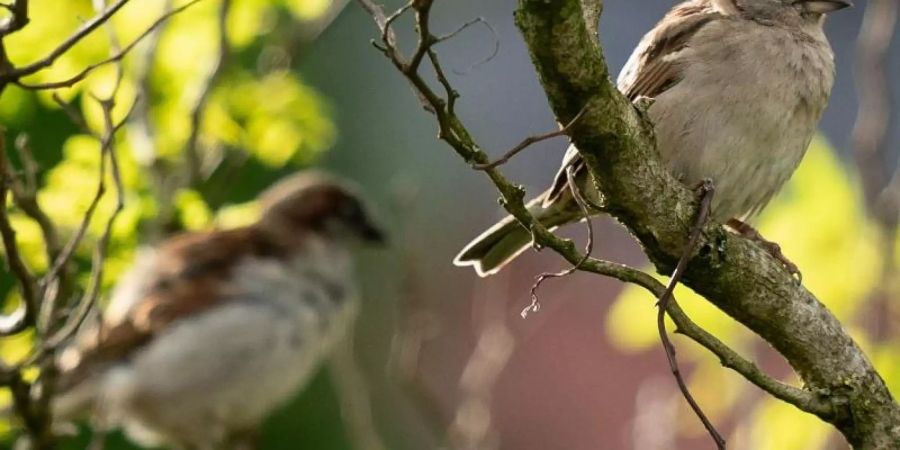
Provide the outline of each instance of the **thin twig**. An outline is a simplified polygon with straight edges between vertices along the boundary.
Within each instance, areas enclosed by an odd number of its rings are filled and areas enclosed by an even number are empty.
[[[133,110],[133,106],[118,125],[112,122],[112,112],[113,104],[109,99],[100,103],[104,106],[104,119],[106,131],[102,141],[103,148],[102,153],[108,158],[110,171],[116,193],[114,209],[108,218],[103,232],[97,242],[92,260],[92,270],[90,280],[90,286],[76,307],[74,312],[57,332],[46,340],[43,345],[48,349],[54,349],[71,338],[88,316],[91,310],[96,304],[102,285],[106,255],[114,224],[117,217],[124,208],[124,192],[118,160],[115,147],[115,135]],[[105,164],[101,163],[102,168],[101,181],[105,177]],[[105,190],[105,180],[100,182],[104,184],[98,191]]]
[[[18,183],[13,184],[13,194],[16,205],[27,215],[37,223],[41,230],[47,251],[48,261],[55,259],[61,249],[59,234],[53,221],[40,206],[37,201],[37,195],[36,176],[37,166],[34,160],[26,138],[22,135],[16,142],[18,153],[24,165],[26,176],[29,180],[24,186]]]
[[[23,134],[18,136],[15,142],[15,147],[24,170],[24,183],[17,179],[13,180],[12,191],[15,204],[28,216],[37,223],[41,230],[45,245],[48,261],[55,259],[61,249],[59,234],[52,220],[40,206],[37,201],[38,184],[37,175],[39,168],[30,147],[28,136]]]
[[[140,99],[135,99],[119,123],[114,123],[112,116],[116,103],[115,99],[124,77],[124,73],[119,60],[114,85],[106,98],[93,97],[100,105],[103,112],[104,130],[102,135],[95,133],[86,126],[78,113],[54,93],[53,97],[72,118],[74,122],[84,127],[84,131],[100,143],[100,158],[97,190],[75,234],[60,254],[43,280],[43,286],[52,286],[58,275],[66,266],[83,238],[106,191],[107,163],[117,192],[115,207],[95,248],[89,288],[78,304],[74,316],[70,314],[67,321],[57,325],[57,318],[59,306],[59,296],[45,287],[42,315],[48,324],[53,324],[52,334],[43,341],[31,359],[39,359],[65,341],[76,331],[95,303],[99,293],[107,247],[114,221],[123,207],[124,195],[118,162],[115,152],[115,136],[131,115]],[[114,32],[110,30],[111,53],[119,53],[118,40]]]
[[[488,27],[492,31],[494,31],[490,25],[485,18],[481,17],[477,17],[460,25],[457,29],[446,34],[445,35],[437,36],[434,41],[435,45],[453,38],[472,26],[478,23],[481,23]]]
[[[583,108],[571,121],[562,128],[556,131],[540,135],[527,137],[517,145],[505,153],[502,157],[495,161],[484,164],[472,164],[474,170],[485,170],[498,167],[506,163],[519,153],[533,144],[557,137],[566,135],[583,115],[586,110]]]
[[[155,198],[171,198],[171,191],[167,189],[167,181],[169,177],[169,167],[160,160],[156,146],[158,142],[154,122],[151,115],[152,79],[154,64],[157,60],[160,38],[171,21],[166,21],[147,38],[141,49],[141,56],[134,58],[139,62],[133,70],[132,76],[136,81],[138,102],[128,128],[128,138],[131,153],[143,172],[147,174],[152,193]],[[152,220],[148,220],[144,228],[144,234],[150,242],[157,240],[163,234],[162,229],[170,216],[171,205],[162,201],[157,214]],[[174,0],[165,0],[161,10],[165,14],[173,9]]]
[[[430,29],[430,14],[432,5],[434,0],[413,0],[412,4],[415,11],[415,22],[418,33],[419,41],[405,69],[407,72],[418,72],[420,65],[429,49],[436,43],[436,37],[431,34]]]
[[[493,26],[483,17],[477,17],[465,23],[455,30],[447,34],[437,37],[435,44],[437,44],[450,39],[472,26],[479,23],[484,25],[489,31],[493,39],[493,47],[490,53],[485,57],[469,66],[469,67],[461,71],[453,70],[453,73],[457,75],[466,75],[476,68],[491,61],[499,54],[500,48],[500,40],[497,32]]]
[[[120,0],[84,24],[62,43],[43,58],[33,63],[12,70],[5,73],[0,74],[0,79],[8,81],[17,80],[21,77],[35,73],[51,65],[61,56],[81,40],[107,21],[130,0]]]
[[[6,138],[5,131],[0,128],[0,234],[2,238],[6,262],[10,270],[17,280],[22,298],[19,307],[12,313],[0,319],[0,336],[8,336],[20,333],[33,322],[37,306],[37,290],[35,278],[20,254],[16,238],[16,234],[9,220],[6,203],[8,188],[11,181],[11,169],[7,158],[5,146]]]
[[[392,23],[401,16],[413,6],[413,1],[410,2],[401,7],[388,17],[385,18],[383,14],[380,14],[381,20],[380,26],[382,30],[381,40],[394,46],[396,39],[392,31]],[[363,6],[371,3],[367,1],[362,1]],[[374,10],[380,11],[379,7],[375,6]]]
[[[192,109],[190,117],[190,132],[184,148],[188,169],[189,183],[196,186],[202,179],[202,158],[197,147],[197,142],[199,137],[206,108],[211,92],[219,80],[228,60],[230,51],[230,45],[228,38],[227,22],[231,7],[231,0],[222,0],[219,10],[218,17],[219,37],[217,58]]]
[[[142,33],[127,45],[114,53],[108,58],[96,63],[89,65],[77,74],[66,79],[58,81],[34,84],[30,84],[16,80],[15,84],[25,89],[34,90],[39,90],[56,89],[66,87],[70,87],[81,81],[96,69],[105,65],[121,61],[129,52],[170,18],[175,15],[187,9],[202,0],[193,0],[183,5],[166,12],[155,21]]]
[[[714,189],[711,182],[704,181],[699,189],[701,197],[699,209],[696,222],[691,232],[690,238],[680,258],[665,290],[659,298],[658,303],[657,326],[660,338],[662,342],[670,369],[675,378],[681,392],[720,450],[725,449],[725,441],[712,423],[705,414],[690,392],[682,376],[676,356],[676,349],[669,339],[665,326],[665,318],[674,290],[681,278],[691,257],[693,252],[697,245],[704,226],[708,220]]]
[[[455,105],[460,96],[458,92],[451,85],[436,54],[432,49],[428,49],[427,53],[430,62],[435,72],[437,79],[444,89],[445,91],[448,114],[452,115],[455,114]]]
[[[79,114],[67,103],[54,93],[53,98],[79,127],[99,141],[101,145],[100,177],[95,194],[84,215],[81,222],[74,235],[67,243],[57,258],[53,261],[50,269],[44,277],[44,283],[57,277],[62,269],[68,262],[82,240],[93,217],[94,213],[106,190],[104,178],[106,170],[106,160],[104,156],[112,143],[113,135],[100,137],[93,133],[87,126]],[[109,129],[113,133],[124,124],[134,107],[134,103],[122,122]]]
[[[133,102],[120,123],[116,124],[113,119],[113,110],[116,104],[116,98],[124,77],[124,70],[118,61],[115,81],[107,97],[101,98],[91,93],[92,98],[98,102],[102,110],[104,130],[102,135],[87,132],[100,142],[100,156],[97,193],[84,218],[78,241],[82,238],[106,189],[107,161],[116,191],[116,203],[103,232],[95,245],[89,287],[75,307],[75,311],[64,318],[59,314],[59,296],[45,291],[42,315],[49,319],[43,338],[33,350],[32,355],[19,367],[36,362],[40,371],[33,407],[41,425],[39,436],[51,443],[54,436],[49,432],[52,421],[51,399],[55,396],[58,368],[53,357],[59,346],[71,338],[95,306],[102,284],[108,246],[115,220],[124,207],[124,191],[115,146],[116,134],[133,111],[137,101]],[[109,27],[110,51],[114,53],[119,52],[118,39],[113,29]],[[67,265],[77,244],[74,239],[65,260],[57,260],[57,268]],[[54,277],[45,277],[46,285],[54,284]],[[104,6],[101,2],[96,8]]]
[[[20,135],[16,140],[16,149],[24,168],[24,182],[17,178],[12,184],[12,191],[15,204],[29,217],[38,224],[42,234],[48,264],[53,261],[60,255],[62,248],[57,228],[50,217],[41,207],[37,201],[38,188],[37,175],[38,167],[30,148],[27,135]],[[36,319],[37,330],[43,330],[48,322],[42,313],[48,291],[54,296],[61,295],[65,296],[70,292],[71,284],[69,271],[64,268],[50,286],[45,284],[45,278],[38,283],[38,289],[41,293],[40,307]]]
[[[106,187],[104,179],[106,171],[106,162],[105,149],[101,149],[101,156],[99,172],[101,177],[94,195],[83,216],[80,224],[74,234],[63,248],[58,257],[53,261],[49,271],[44,276],[42,280],[42,285],[46,287],[52,286],[71,259],[84,237],[93,218],[95,212],[106,191]],[[54,319],[50,312],[57,309],[58,296],[54,295],[48,295],[49,291],[45,289],[45,292],[41,294],[44,299],[41,307],[47,312],[43,314],[48,318],[48,323],[53,321]]]
[[[78,110],[71,104],[62,99],[57,92],[52,92],[51,97],[68,117],[73,124],[86,134],[93,134],[92,130],[88,126]]]
[[[530,291],[531,303],[520,314],[525,319],[530,312],[537,313],[540,309],[540,304],[537,292],[543,282],[551,278],[559,278],[566,277],[578,271],[585,262],[590,258],[593,251],[594,239],[594,232],[592,223],[590,220],[591,215],[589,206],[582,195],[579,187],[576,182],[573,169],[570,165],[566,170],[567,181],[569,189],[573,196],[583,215],[587,231],[587,240],[583,257],[577,263],[573,264],[567,269],[560,272],[552,273],[543,273],[537,278]]]

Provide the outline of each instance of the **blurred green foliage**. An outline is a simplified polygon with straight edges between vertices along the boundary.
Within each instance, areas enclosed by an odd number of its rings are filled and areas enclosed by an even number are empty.
[[[900,381],[898,366],[900,349],[894,341],[876,343],[867,332],[865,320],[873,292],[880,284],[882,245],[877,230],[865,215],[857,186],[825,141],[817,138],[786,189],[772,203],[758,220],[759,229],[766,238],[779,243],[787,256],[803,270],[804,283],[845,325],[872,358],[876,367],[895,390]],[[698,401],[717,423],[737,423],[729,443],[740,449],[767,450],[822,450],[834,432],[831,426],[787,404],[765,395],[738,375],[722,367],[712,354],[679,335],[675,342],[683,365],[694,367],[688,384]],[[746,357],[759,357],[763,367],[776,375],[790,373],[785,363],[771,351],[751,332],[684,286],[679,286],[674,293],[678,301],[696,322]],[[654,302],[647,292],[635,286],[627,286],[616,301],[607,317],[605,329],[613,342],[623,350],[635,352],[659,348],[659,338],[655,322],[650,320],[636,321],[635,317],[653,317]],[[678,430],[692,438],[706,433],[678,394],[670,400],[678,402],[681,411]],[[797,385],[796,376],[784,380]],[[668,322],[668,330],[674,329],[673,323]]]
[[[186,151],[191,133],[191,115],[200,102],[220,54],[218,16],[222,1],[204,0],[170,19],[161,29],[134,48],[122,62],[123,78],[115,96],[114,120],[122,120],[136,101],[142,102],[115,139],[125,196],[125,208],[117,218],[111,236],[103,288],[108,289],[127,266],[136,247],[180,230],[244,224],[256,218],[251,196],[283,174],[312,163],[335,142],[336,133],[328,103],[291,69],[291,57],[307,37],[291,31],[318,21],[335,6],[331,0],[233,0],[226,24],[229,52],[204,105],[197,136],[197,150],[203,157],[200,178],[188,180]],[[0,122],[6,128],[9,141],[22,134],[30,136],[31,149],[40,167],[41,190],[37,199],[67,240],[78,227],[97,189],[100,161],[100,143],[74,125],[47,91],[34,92],[11,86],[0,95]],[[186,1],[132,0],[110,20],[111,27],[93,32],[48,68],[22,81],[32,84],[63,80],[114,53],[113,38],[123,46],[133,41],[170,8]],[[91,0],[44,0],[30,4],[30,24],[4,41],[11,61],[24,65],[44,57],[96,13]],[[324,449],[323,442],[335,443],[327,448],[345,448],[337,406],[322,375],[304,397],[273,420],[271,427],[289,444],[266,448],[296,448],[298,442]],[[97,70],[75,86],[53,91],[79,111],[90,130],[103,133],[102,110],[95,98],[109,96],[116,85],[117,67],[111,64]],[[10,212],[23,256],[34,272],[41,275],[48,267],[39,227],[9,203]],[[80,291],[86,286],[92,252],[114,208],[114,193],[108,189],[76,254]],[[32,341],[29,335],[0,340],[0,355],[7,361],[17,361],[27,353]],[[5,310],[11,310],[19,301],[10,275],[0,273],[0,296]],[[0,447],[15,433],[8,422],[0,420]],[[0,408],[9,404],[9,393],[0,390]],[[109,448],[128,448],[120,438]],[[84,448],[84,441],[76,441],[71,448]]]

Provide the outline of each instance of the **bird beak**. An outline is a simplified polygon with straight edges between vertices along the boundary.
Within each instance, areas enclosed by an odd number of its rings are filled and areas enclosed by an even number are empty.
[[[802,5],[805,11],[811,13],[824,14],[853,6],[852,2],[848,0],[799,0],[796,2]]]

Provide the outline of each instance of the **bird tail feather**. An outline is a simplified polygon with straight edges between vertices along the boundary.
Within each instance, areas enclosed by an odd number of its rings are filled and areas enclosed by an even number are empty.
[[[472,266],[479,276],[484,277],[495,274],[524,251],[531,245],[532,237],[530,231],[526,229],[512,216],[507,216],[496,224],[477,237],[462,250],[453,261],[454,265],[461,267]],[[545,205],[544,196],[541,196],[529,203],[528,210],[542,225],[551,230],[573,220],[578,215],[578,210],[571,207],[577,205],[572,201],[555,201]]]

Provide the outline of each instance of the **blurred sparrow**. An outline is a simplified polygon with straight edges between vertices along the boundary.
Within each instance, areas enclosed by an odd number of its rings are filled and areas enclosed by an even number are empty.
[[[99,326],[86,332],[59,357],[60,391],[53,405],[55,416],[64,420],[90,410],[102,426],[123,427],[128,435],[143,445],[167,444],[185,449],[225,449],[243,435],[252,433],[268,414],[302,388],[332,345],[343,337],[353,321],[358,300],[350,253],[356,241],[381,241],[383,235],[372,224],[355,192],[339,181],[323,174],[301,173],[278,183],[260,196],[262,216],[255,224],[241,228],[187,234],[175,237],[140,255],[133,269],[120,282]]]
[[[675,176],[687,185],[696,185],[708,177],[715,187],[711,218],[750,238],[763,240],[744,220],[756,215],[790,178],[807,149],[829,97],[834,79],[833,53],[823,31],[824,14],[850,6],[849,0],[692,0],[677,5],[642,39],[619,76],[618,87],[630,100],[649,99],[648,116],[654,124],[660,156]],[[529,232],[509,216],[483,233],[462,250],[453,262],[459,266],[472,266],[481,277],[495,273],[528,247],[532,238]],[[551,188],[529,204],[529,210],[546,227],[555,228],[584,218],[567,185],[566,169],[574,169],[575,179],[589,201],[601,205],[577,149],[570,146]],[[774,254],[795,271],[773,243],[766,243]]]

